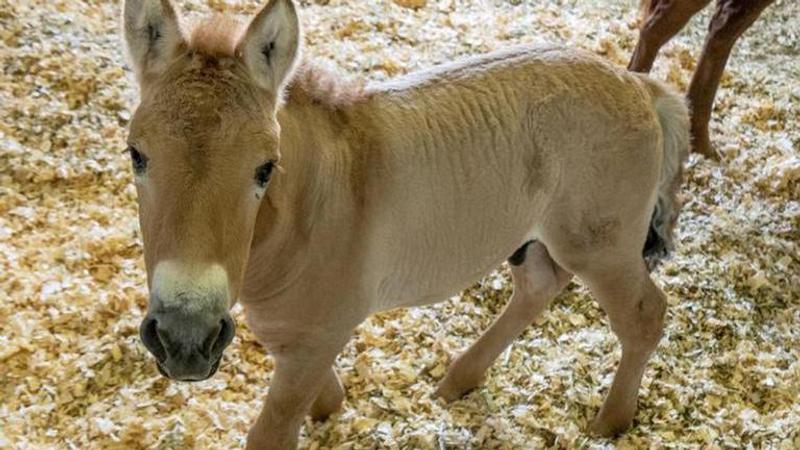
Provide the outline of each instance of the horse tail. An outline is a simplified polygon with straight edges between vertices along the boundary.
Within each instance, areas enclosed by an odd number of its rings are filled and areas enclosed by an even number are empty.
[[[683,165],[688,156],[690,141],[690,131],[689,112],[684,98],[663,84],[651,79],[644,75],[640,75],[650,92],[654,108],[657,114],[663,138],[663,153],[656,205],[653,212],[647,237],[642,254],[647,258],[658,259],[665,256],[674,248],[673,233],[681,207],[681,201],[678,194],[681,186]]]

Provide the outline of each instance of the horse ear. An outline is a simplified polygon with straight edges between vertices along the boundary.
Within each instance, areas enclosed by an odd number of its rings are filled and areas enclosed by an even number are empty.
[[[298,16],[292,0],[271,0],[253,18],[237,47],[237,52],[243,59],[257,84],[277,97],[281,96],[281,91],[293,70],[297,58],[300,39],[300,29]]]
[[[124,0],[123,23],[124,34],[132,65],[140,82],[148,75],[156,75],[163,72],[185,42],[180,25],[178,13],[169,0]]]

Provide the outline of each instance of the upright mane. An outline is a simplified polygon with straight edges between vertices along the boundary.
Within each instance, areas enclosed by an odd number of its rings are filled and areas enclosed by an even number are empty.
[[[216,14],[196,25],[192,30],[188,44],[188,49],[208,56],[220,58],[225,57],[235,57],[236,46],[244,30],[243,24],[238,20],[232,16],[221,14]]]
[[[336,109],[350,105],[366,97],[364,90],[364,81],[360,79],[354,79],[344,76],[332,69],[324,67],[309,60],[303,60],[298,66],[287,88],[286,98],[288,102],[300,104],[319,104],[331,109]]]
[[[287,86],[286,101],[303,104],[318,104],[334,109],[349,105],[365,97],[363,80],[355,80],[345,77],[334,70],[322,66],[302,58]],[[245,29],[241,21],[228,15],[217,14],[199,23],[192,30],[188,44],[189,50],[214,58],[228,58],[236,56],[236,47]]]

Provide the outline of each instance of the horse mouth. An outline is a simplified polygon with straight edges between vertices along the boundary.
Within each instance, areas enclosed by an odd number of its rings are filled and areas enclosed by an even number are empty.
[[[160,361],[156,361],[157,368],[160,374],[165,377],[174,380],[178,381],[193,382],[197,382],[206,380],[213,376],[217,371],[220,365],[221,357],[215,360],[212,364],[208,373],[205,377],[201,378],[193,378],[177,379],[170,376]]]

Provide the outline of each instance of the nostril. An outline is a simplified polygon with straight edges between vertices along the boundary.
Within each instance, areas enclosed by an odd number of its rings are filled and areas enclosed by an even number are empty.
[[[218,341],[219,337],[223,330],[224,326],[224,322],[221,321],[219,325],[213,329],[209,335],[204,341],[201,348],[201,352],[206,359],[211,359],[211,353],[215,346],[215,343]]]
[[[162,341],[157,329],[157,321],[152,318],[146,318],[140,327],[140,336],[145,346],[156,358],[159,362],[163,362],[167,356],[165,345]]]
[[[165,331],[160,329],[154,325],[155,333],[157,339],[163,349],[165,353],[164,358],[170,353],[170,341]]]
[[[235,327],[233,321],[230,317],[226,317],[220,321],[220,325],[211,349],[210,353],[213,357],[217,357],[222,354],[223,350],[229,345],[233,338],[235,333]]]

